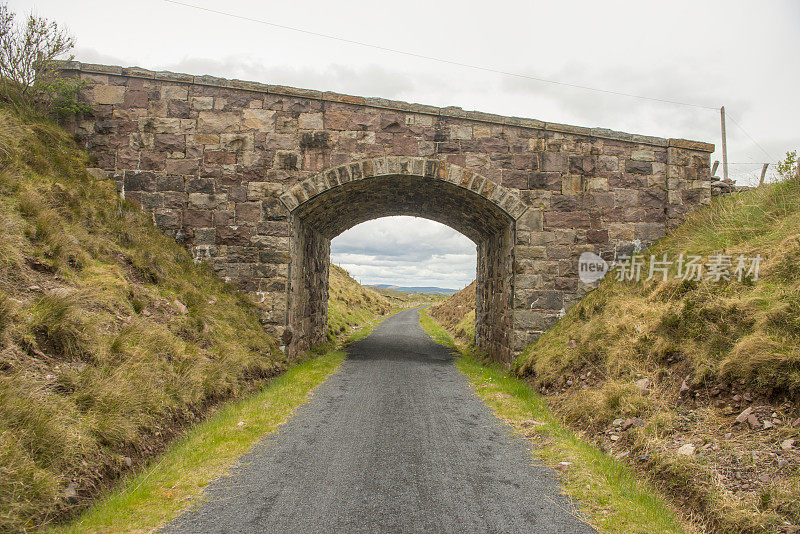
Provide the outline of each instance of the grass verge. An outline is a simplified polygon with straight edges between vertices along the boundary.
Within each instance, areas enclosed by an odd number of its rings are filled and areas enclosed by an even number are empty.
[[[531,443],[533,455],[542,462],[558,471],[564,493],[574,500],[583,518],[602,533],[666,533],[695,532],[694,528],[683,521],[669,504],[654,488],[621,462],[582,440],[580,436],[563,426],[548,408],[544,399],[523,381],[509,376],[506,372],[492,365],[484,365],[473,356],[457,347],[448,332],[428,315],[427,310],[420,310],[420,323],[434,341],[457,350],[461,355],[456,361],[457,368],[466,375],[475,391],[494,412],[496,416],[504,421]]]
[[[111,532],[148,532],[174,518],[197,501],[204,488],[214,479],[225,474],[232,464],[266,434],[274,433],[291,415],[297,407],[307,402],[310,392],[336,370],[346,355],[341,350],[332,350],[294,366],[259,392],[244,400],[227,405],[204,422],[192,428],[186,436],[178,440],[157,462],[132,476],[117,490],[102,499],[74,522],[66,526],[53,528],[50,532],[59,533]]]

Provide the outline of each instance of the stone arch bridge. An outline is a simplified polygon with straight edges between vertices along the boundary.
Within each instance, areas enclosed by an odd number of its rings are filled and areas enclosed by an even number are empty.
[[[325,339],[330,239],[359,222],[387,215],[417,215],[447,224],[473,240],[478,250],[476,342],[503,363],[548,327],[589,289],[577,277],[577,258],[585,250],[605,256],[659,239],[693,207],[710,201],[709,158],[713,144],[645,136],[467,111],[209,77],[65,61],[60,65],[65,75],[85,81],[82,95],[95,111],[71,125],[79,143],[97,158],[97,165],[116,180],[120,193],[152,214],[156,225],[186,245],[198,260],[210,263],[218,274],[255,297],[262,310],[264,325],[283,338],[293,355]]]

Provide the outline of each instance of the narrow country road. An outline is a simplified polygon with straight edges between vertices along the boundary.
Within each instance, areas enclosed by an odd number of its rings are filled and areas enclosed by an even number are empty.
[[[369,337],[350,346],[349,355],[338,372],[331,376],[276,434],[267,437],[245,456],[229,477],[217,480],[207,489],[206,502],[178,518],[164,530],[168,532],[216,533],[244,533],[473,532],[586,533],[595,531],[572,516],[569,501],[560,495],[550,469],[535,464],[524,440],[512,434],[471,391],[465,377],[454,367],[447,349],[433,342],[418,324],[418,310],[406,310],[382,322]]]

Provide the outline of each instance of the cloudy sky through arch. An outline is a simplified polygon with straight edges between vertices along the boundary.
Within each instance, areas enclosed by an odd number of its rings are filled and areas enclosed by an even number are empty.
[[[462,289],[475,278],[476,262],[476,246],[472,241],[452,228],[434,221],[410,216],[392,216],[372,220],[357,225],[334,238],[331,245],[331,261],[343,267],[362,284],[385,284],[405,286],[433,286],[455,289]]]

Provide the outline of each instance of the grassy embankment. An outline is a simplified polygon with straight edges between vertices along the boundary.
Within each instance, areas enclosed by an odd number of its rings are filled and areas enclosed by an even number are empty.
[[[587,438],[634,466],[672,496],[688,516],[714,532],[788,532],[800,525],[800,435],[800,180],[794,179],[715,200],[711,206],[697,211],[681,227],[646,252],[676,260],[680,254],[702,256],[704,262],[717,253],[734,256],[732,272],[739,254],[762,257],[758,280],[686,281],[674,278],[675,265],[666,281],[618,282],[610,277],[569,311],[557,325],[524,351],[513,370],[540,391],[560,418]]]
[[[349,336],[352,331],[385,315],[400,308],[405,303],[400,300],[391,301],[370,288],[363,287],[342,268],[336,264],[331,264],[329,274],[328,329],[328,340],[332,341]]]
[[[0,531],[28,530],[80,509],[125,471],[162,451],[166,443],[215,404],[253,391],[286,368],[286,359],[260,325],[255,307],[203,266],[196,266],[185,249],[159,232],[137,208],[120,200],[112,184],[98,183],[86,173],[87,159],[64,131],[44,121],[24,118],[0,109],[0,256]]]
[[[581,439],[555,416],[549,408],[545,399],[524,382],[495,365],[483,363],[470,354],[469,347],[458,345],[444,328],[422,310],[420,314],[421,325],[435,341],[462,353],[456,361],[457,368],[467,376],[472,387],[490,408],[517,433],[530,441],[533,454],[538,460],[558,471],[564,493],[573,500],[573,512],[603,533],[673,533],[694,531],[693,527],[685,523],[665,499],[651,486],[621,462]]]
[[[430,315],[446,329],[460,346],[468,346],[474,343],[475,331],[475,303],[476,295],[475,280],[467,286],[467,287],[430,307]]]

